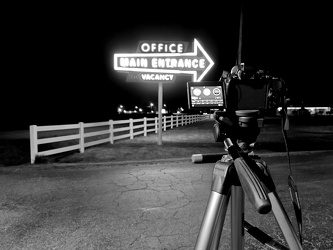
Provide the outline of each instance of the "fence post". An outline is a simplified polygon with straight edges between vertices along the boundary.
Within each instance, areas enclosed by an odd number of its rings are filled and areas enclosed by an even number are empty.
[[[79,122],[79,130],[80,138],[79,142],[80,146],[80,153],[84,153],[84,124],[83,122]]]
[[[113,131],[113,120],[109,120],[109,133],[110,135],[109,136],[110,144],[113,144],[114,142],[113,136],[114,138]]]
[[[130,127],[130,139],[133,139],[133,118],[131,118],[129,119],[130,125],[129,123]]]
[[[144,136],[147,136],[147,119],[148,118],[144,117],[143,126],[144,124]]]
[[[30,125],[29,129],[30,135],[30,150],[31,164],[34,164],[36,156],[38,152],[37,139],[38,141],[37,134],[37,126],[35,125]]]
[[[167,126],[166,121],[166,117],[165,115],[163,121],[164,125],[163,123],[164,129],[165,132],[166,130],[166,124]]]
[[[178,127],[178,115],[176,115],[176,127]]]
[[[155,133],[158,133],[158,119],[159,118],[155,117]]]
[[[173,115],[171,115],[171,129],[173,129]]]

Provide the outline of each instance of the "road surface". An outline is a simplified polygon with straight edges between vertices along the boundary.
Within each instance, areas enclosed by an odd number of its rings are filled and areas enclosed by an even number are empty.
[[[62,249],[77,249],[148,250],[152,249],[171,250],[193,249],[210,191],[214,163],[193,164],[190,159],[174,161],[133,163],[73,164],[65,164],[27,165],[0,169],[0,249]],[[333,178],[333,151],[318,151],[316,152],[293,152],[291,158],[294,177],[299,190],[302,205],[304,249],[333,249],[332,227],[333,223],[333,198],[332,194]],[[295,217],[287,185],[288,170],[286,156],[276,155],[262,155],[269,166],[279,195],[295,227]],[[246,198],[245,209],[245,219],[263,230],[281,243],[285,242],[272,214],[259,215]],[[230,249],[230,216],[228,211],[221,240],[220,249]],[[245,238],[246,249],[269,249],[247,234]]]

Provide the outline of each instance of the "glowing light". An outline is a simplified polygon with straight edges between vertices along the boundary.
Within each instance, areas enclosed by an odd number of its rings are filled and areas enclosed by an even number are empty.
[[[305,111],[306,110],[310,112],[310,114],[314,115],[317,114],[321,114],[325,115],[327,114],[331,114],[331,108],[329,107],[304,107]],[[302,110],[303,108],[303,107],[287,107],[287,110],[288,114],[292,114],[294,110],[295,111]],[[278,107],[277,110],[279,112],[283,109],[280,107]]]
[[[184,44],[180,43],[179,44],[173,43],[150,43],[144,42],[146,43],[142,43],[140,47],[140,50],[145,53],[152,53],[156,52],[161,53],[163,52],[168,53],[168,52],[173,53],[182,53],[184,49]]]
[[[170,74],[141,74],[142,79],[144,80],[148,80],[165,81],[172,81],[174,77],[174,75]]]
[[[201,81],[214,64],[214,63],[198,41],[194,39],[193,48],[194,46],[194,52],[183,53],[184,49],[183,43],[148,43],[146,42],[141,44],[140,49],[142,53],[126,53],[114,54],[114,69],[118,71],[131,72],[136,72],[141,75],[141,79],[144,81],[173,81],[173,74],[188,74],[193,76],[193,81]]]

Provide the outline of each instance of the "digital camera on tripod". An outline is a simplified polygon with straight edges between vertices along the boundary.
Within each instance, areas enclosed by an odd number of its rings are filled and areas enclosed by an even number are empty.
[[[264,126],[264,116],[267,115],[275,114],[278,106],[283,102],[282,98],[286,95],[286,87],[282,79],[271,75],[267,72],[263,70],[256,70],[251,67],[246,67],[242,64],[239,66],[234,66],[230,73],[224,70],[219,81],[187,82],[188,103],[190,109],[213,110],[215,122],[213,129],[214,138],[216,142],[223,142],[227,134],[235,142],[241,142],[245,145],[254,145],[260,132],[260,128]]]
[[[252,150],[252,146],[256,141],[264,122],[264,116],[281,105],[285,108],[286,100],[286,87],[283,80],[272,76],[263,70],[245,69],[243,64],[233,67],[230,73],[224,71],[220,80],[215,82],[187,82],[189,109],[214,109],[214,119],[213,134],[216,142],[223,142],[228,155],[223,155],[221,160],[217,161],[214,168],[210,195],[195,246],[195,250],[218,249],[229,200],[231,198],[231,250],[244,250],[244,229],[262,243],[274,249],[283,249],[302,250],[301,221],[300,212],[298,216],[299,239],[284,208],[276,191],[275,185],[269,173],[268,165],[258,156],[249,154]],[[259,214],[266,214],[272,211],[289,247],[278,242],[258,228],[253,226],[244,219],[244,193]],[[299,204],[296,186],[293,181],[291,175],[287,176],[291,193],[295,194],[298,205]]]

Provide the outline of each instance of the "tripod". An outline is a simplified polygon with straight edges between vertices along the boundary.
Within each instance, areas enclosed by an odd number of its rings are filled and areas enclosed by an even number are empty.
[[[297,250],[303,248],[281,202],[276,192],[275,186],[270,174],[266,163],[257,156],[250,156],[246,146],[248,144],[243,142],[241,146],[229,137],[234,137],[233,128],[228,121],[223,121],[224,117],[220,116],[215,118],[226,132],[223,137],[224,145],[229,154],[222,157],[222,159],[216,162],[213,173],[213,178],[210,195],[197,239],[195,249],[199,250],[212,249],[218,249],[228,205],[231,197],[231,249],[236,250],[244,249],[244,229],[262,243],[274,249],[288,249]],[[246,195],[251,203],[260,214],[266,214],[272,211],[289,247],[289,248],[277,242],[259,229],[244,220],[244,195]],[[252,112],[242,112],[237,114],[247,119],[238,119],[238,125],[236,131],[246,128],[246,132],[257,131],[257,124]],[[249,139],[253,140],[253,135],[247,136],[246,133],[240,133],[241,139]],[[220,131],[218,131],[219,137],[221,137]],[[239,122],[246,120],[246,123]]]

